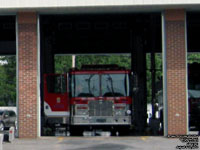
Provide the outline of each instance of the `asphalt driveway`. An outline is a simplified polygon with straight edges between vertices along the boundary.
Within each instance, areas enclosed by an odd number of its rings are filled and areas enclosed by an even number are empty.
[[[36,139],[16,139],[11,143],[4,142],[3,145],[3,150],[171,150],[176,149],[176,146],[181,144],[181,142],[176,138],[157,137],[145,136],[137,136],[132,137],[43,137]]]

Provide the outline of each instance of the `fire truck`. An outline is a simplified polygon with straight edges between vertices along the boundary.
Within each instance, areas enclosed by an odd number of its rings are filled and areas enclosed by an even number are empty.
[[[78,69],[72,69],[66,74],[44,74],[44,111],[46,118],[48,124],[53,124],[58,123],[66,125],[71,127],[78,126],[94,128],[98,126],[99,128],[108,127],[130,126],[132,123],[132,110],[131,79],[131,71],[116,65],[85,65]]]

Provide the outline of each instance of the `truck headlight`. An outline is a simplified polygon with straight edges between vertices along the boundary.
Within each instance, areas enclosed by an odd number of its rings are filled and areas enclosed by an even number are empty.
[[[131,114],[131,110],[127,110],[126,112],[129,116]]]
[[[76,113],[74,114],[79,115],[88,115],[88,105],[83,104],[80,104],[76,105],[76,110],[75,111]]]
[[[126,104],[115,104],[115,108],[114,106],[115,110],[115,115],[118,116],[125,116],[126,114]]]

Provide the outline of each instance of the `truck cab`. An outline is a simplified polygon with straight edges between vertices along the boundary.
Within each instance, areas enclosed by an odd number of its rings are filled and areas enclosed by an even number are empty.
[[[70,117],[70,125],[88,125],[92,126],[99,125],[131,125],[132,101],[130,83],[130,79],[131,71],[121,68],[114,66],[96,65],[94,66],[85,66],[80,69],[75,69],[69,72],[69,76],[70,80],[69,82],[70,88],[69,86],[70,94]]]
[[[45,74],[44,77],[44,107],[45,121],[47,125],[53,127],[57,124],[61,125],[65,125],[69,123],[69,113],[70,115],[69,108],[69,96],[67,83],[68,81],[67,74]]]

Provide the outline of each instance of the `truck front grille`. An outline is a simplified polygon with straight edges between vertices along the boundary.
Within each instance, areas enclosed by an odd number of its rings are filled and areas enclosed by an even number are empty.
[[[90,101],[89,104],[89,116],[113,116],[113,101],[105,100],[93,100],[95,101]]]

